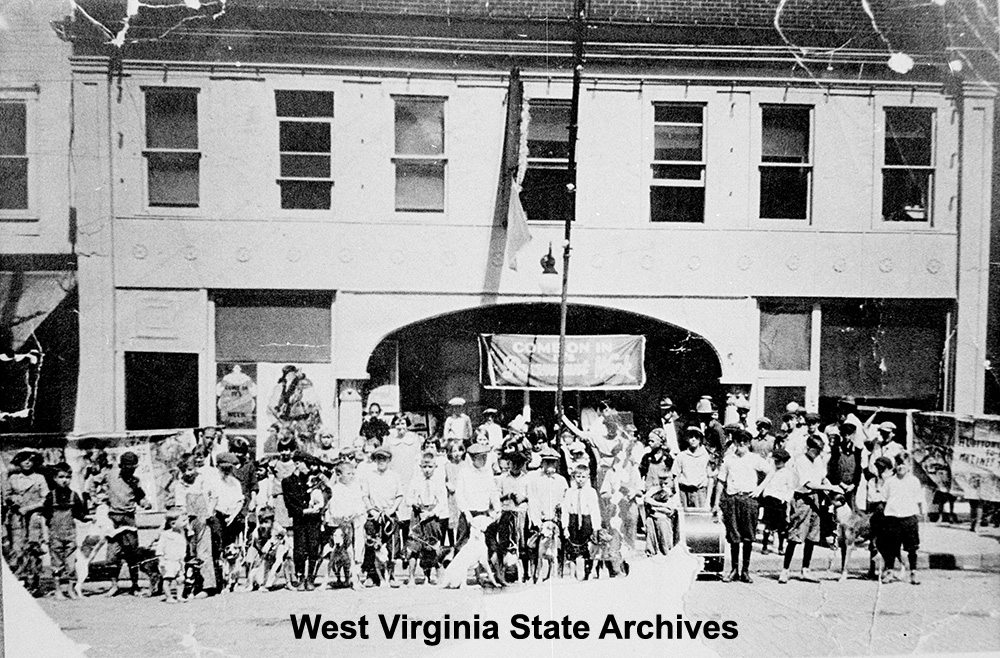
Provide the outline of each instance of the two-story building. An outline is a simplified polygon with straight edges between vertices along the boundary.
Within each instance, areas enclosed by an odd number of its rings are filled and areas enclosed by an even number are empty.
[[[558,334],[558,297],[540,286],[540,257],[563,246],[575,3],[473,2],[233,1],[170,9],[84,1],[73,22],[70,164],[79,250],[80,374],[76,429],[86,431],[214,424],[228,385],[257,401],[239,422],[261,430],[271,422],[266,409],[284,365],[298,364],[311,380],[326,423],[348,440],[356,434],[366,400],[409,410],[440,408],[453,395],[466,397],[474,414],[485,405],[519,410],[524,393],[483,387],[477,339],[480,334]],[[833,4],[715,2],[591,3],[587,18],[576,155],[578,167],[569,282],[568,333],[646,336],[646,385],[639,391],[609,393],[615,405],[648,419],[664,394],[688,410],[701,395],[745,391],[757,415],[776,412],[793,399],[814,409],[843,394],[873,403],[975,412],[983,405],[994,86],[948,66],[961,50],[949,47],[950,5],[880,2],[875,15]],[[532,238],[512,271],[496,206],[514,68],[523,83],[526,147],[522,201]],[[551,394],[535,392],[532,406],[551,406]],[[587,404],[596,393],[569,393],[576,404]]]

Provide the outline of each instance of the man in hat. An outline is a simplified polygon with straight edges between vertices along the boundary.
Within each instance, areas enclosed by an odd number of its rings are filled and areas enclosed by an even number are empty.
[[[484,515],[494,517],[498,515],[501,509],[496,483],[492,470],[487,467],[489,449],[481,443],[474,443],[467,451],[472,465],[460,472],[455,488],[455,499],[460,515],[455,544],[456,550],[460,550],[468,540],[472,518]]]
[[[756,420],[756,433],[751,440],[750,447],[751,451],[765,458],[766,459],[770,457],[775,447],[775,437],[772,431],[772,422],[770,418],[762,416]]]
[[[752,543],[755,537],[759,508],[758,499],[773,475],[774,469],[763,457],[750,451],[750,434],[741,428],[733,433],[733,448],[725,457],[718,475],[717,486],[721,490],[716,497],[717,502],[714,509],[717,514],[721,509],[731,556],[731,569],[723,578],[724,583],[735,579],[747,583],[752,582],[749,571]],[[742,545],[742,563],[739,557]]]
[[[377,535],[368,537],[369,544],[364,566],[376,584],[380,585],[382,581],[377,569],[375,552],[382,546],[385,550],[388,581],[394,581],[395,560],[401,556],[401,541],[398,512],[404,500],[404,493],[399,474],[390,468],[390,463],[393,458],[392,453],[384,446],[373,451],[371,457],[376,469],[367,474],[362,483],[362,489],[369,512],[369,520],[377,523],[365,526],[374,528]]]
[[[456,440],[461,440],[467,443],[472,437],[473,430],[470,418],[464,411],[466,402],[464,398],[458,397],[453,397],[448,403],[450,410],[450,415],[445,419],[443,436],[445,441]]]
[[[14,573],[25,585],[29,591],[37,590],[40,584],[42,545],[44,530],[44,521],[41,514],[49,489],[45,478],[38,470],[42,462],[42,456],[37,450],[28,449],[17,452],[11,462],[16,470],[8,476],[3,494],[4,527],[8,561]]]
[[[713,461],[718,462],[722,457],[726,443],[726,436],[723,426],[718,419],[718,413],[714,406],[711,396],[702,396],[699,400],[694,411],[697,417],[697,424],[704,434],[704,446],[713,457]]]
[[[118,593],[117,573],[123,560],[127,563],[131,582],[129,593],[136,596],[139,592],[139,544],[136,517],[137,506],[149,510],[151,506],[135,472],[139,462],[138,456],[129,450],[120,455],[118,468],[110,473],[107,480],[107,490],[109,510],[109,517],[115,529],[114,534],[108,539],[107,562],[116,567],[112,586],[104,595],[112,596]]]
[[[651,431],[658,433],[660,437],[660,442],[663,447],[672,457],[676,457],[683,449],[678,437],[677,424],[679,416],[670,397],[664,397],[660,400],[659,407],[660,422],[658,426]]]
[[[863,423],[857,416],[857,409],[855,397],[847,396],[838,400],[837,405],[837,419],[839,424],[849,423],[854,425],[856,429],[855,437],[854,441],[857,448],[862,448],[864,443],[870,440],[874,439],[874,433],[870,432],[870,427],[874,419],[876,414],[870,416],[867,423]]]

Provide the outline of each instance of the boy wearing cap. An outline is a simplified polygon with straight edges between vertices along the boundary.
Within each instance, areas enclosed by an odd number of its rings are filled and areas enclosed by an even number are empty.
[[[759,417],[756,422],[756,433],[751,440],[750,446],[750,450],[755,453],[766,459],[770,459],[775,447],[775,440],[776,438],[772,432],[772,422],[770,418],[766,417]]]
[[[9,561],[14,574],[23,582],[28,590],[32,592],[38,589],[41,572],[41,561],[44,524],[41,512],[49,490],[44,476],[36,471],[42,462],[42,455],[34,450],[22,450],[13,457],[12,464],[17,470],[9,475],[3,493],[3,502],[5,538],[9,545]]]
[[[471,421],[468,415],[464,413],[464,408],[466,401],[460,397],[455,397],[449,400],[450,413],[444,424],[443,438],[447,441],[457,439],[467,443],[472,437],[473,433]]]
[[[766,460],[749,450],[750,435],[741,429],[733,432],[733,449],[724,459],[718,475],[717,486],[722,490],[717,497],[716,514],[721,509],[731,556],[731,571],[722,578],[725,583],[736,579],[745,583],[753,582],[749,574],[752,543],[755,537],[759,508],[758,498],[772,477],[774,470]],[[740,549],[742,545],[742,562],[740,562]]]
[[[701,444],[702,436],[701,430],[696,427],[690,427],[686,433],[688,449],[678,455],[673,468],[676,477],[682,505],[687,508],[706,508],[708,504],[708,491],[711,474],[710,469],[710,456]]]
[[[376,547],[383,547],[386,555],[385,563],[388,568],[387,577],[389,581],[394,581],[394,562],[400,555],[400,538],[398,517],[397,513],[403,502],[403,491],[399,476],[396,472],[390,469],[392,454],[388,449],[382,447],[375,450],[371,456],[376,469],[368,474],[362,484],[362,488],[369,514],[369,520],[376,522],[365,527],[377,528],[376,534],[368,537],[369,549],[364,561],[377,584],[381,584],[380,576],[375,568]]]
[[[298,451],[294,454],[295,471],[282,481],[283,496],[292,524],[293,561],[295,574],[294,582],[290,585],[301,591],[314,589],[316,572],[319,560],[322,502],[314,498],[312,490],[315,484],[311,477],[309,462],[312,458],[304,452]]]
[[[469,539],[470,524],[473,517],[485,515],[493,517],[499,514],[501,506],[494,476],[491,470],[487,466],[489,449],[484,444],[476,443],[469,447],[468,452],[471,465],[460,471],[455,489],[455,502],[461,514],[456,533],[456,550],[460,550]]]
[[[139,462],[138,455],[126,450],[119,459],[119,467],[108,476],[107,483],[109,517],[115,529],[114,533],[108,540],[107,562],[119,568],[123,559],[128,565],[131,583],[131,588],[128,593],[136,596],[139,592],[138,578],[140,558],[138,552],[139,545],[136,518],[136,510],[139,506],[150,510],[151,505],[141,487],[135,472]],[[112,586],[104,596],[115,596],[119,591],[116,569]]]
[[[780,448],[773,451],[772,458],[775,468],[774,475],[764,487],[761,502],[763,509],[762,519],[764,526],[762,541],[762,554],[768,554],[770,550],[770,537],[772,533],[776,535],[778,543],[777,548],[778,553],[784,553],[784,544],[787,537],[789,506],[794,493],[795,483],[793,469],[788,467],[790,456],[788,452]]]

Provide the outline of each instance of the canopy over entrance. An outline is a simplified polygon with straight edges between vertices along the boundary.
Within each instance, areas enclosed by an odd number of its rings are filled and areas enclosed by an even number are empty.
[[[447,314],[410,324],[387,335],[374,350],[368,364],[371,392],[387,385],[398,392],[400,408],[407,411],[425,411],[444,417],[448,400],[458,395],[467,401],[466,412],[478,423],[484,408],[499,408],[504,423],[520,413],[527,399],[523,391],[486,388],[489,383],[481,369],[479,340],[481,334],[557,335],[560,309],[554,302],[487,306]],[[689,412],[701,395],[713,395],[719,400],[721,367],[715,348],[699,335],[655,318],[606,307],[572,304],[568,307],[567,335],[625,335],[645,337],[645,385],[636,390],[602,390],[568,391],[563,402],[573,412],[606,401],[618,410],[632,412],[640,431],[658,420],[658,400],[665,395],[672,398],[678,411]],[[547,421],[554,410],[554,392],[526,390],[534,420]]]

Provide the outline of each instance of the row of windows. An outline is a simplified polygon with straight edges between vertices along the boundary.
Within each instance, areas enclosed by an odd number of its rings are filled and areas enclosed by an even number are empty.
[[[706,185],[712,164],[706,158],[705,105],[692,103],[654,103],[653,148],[650,155],[650,221],[697,223],[704,222]],[[275,91],[279,149],[278,182],[282,209],[331,209],[334,96],[330,91]],[[145,89],[145,147],[148,205],[152,207],[199,207],[198,89],[157,87]],[[761,105],[761,135],[758,212],[762,219],[809,220],[813,182],[812,131],[813,110],[809,105]],[[445,194],[445,99],[437,97],[395,97],[394,132],[395,208],[401,211],[444,211]],[[882,216],[885,221],[929,222],[934,178],[934,110],[929,108],[885,108]],[[537,221],[564,221],[569,207],[566,196],[570,105],[565,101],[530,101],[528,131],[528,165],[520,197],[529,219]],[[26,103],[3,100],[0,104],[0,209],[27,209],[29,201]]]

